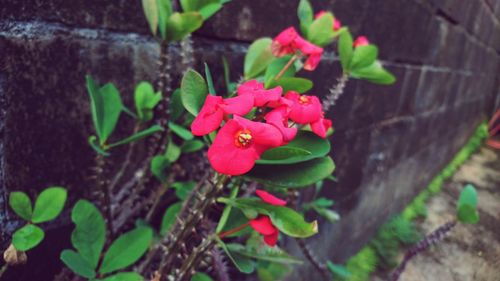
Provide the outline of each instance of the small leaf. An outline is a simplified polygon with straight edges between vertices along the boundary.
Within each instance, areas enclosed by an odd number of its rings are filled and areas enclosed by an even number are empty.
[[[123,106],[121,99],[120,94],[117,88],[113,84],[109,83],[99,89],[103,104],[103,115],[100,140],[101,145],[105,143],[109,137],[113,132],[119,119]]]
[[[316,19],[311,23],[307,31],[307,39],[312,43],[318,46],[323,47],[329,44],[333,41],[334,37],[333,24],[334,26],[334,19],[333,15],[329,12]]]
[[[212,77],[209,67],[207,63],[204,63],[205,67],[205,75],[207,80],[208,88],[208,92],[213,95],[217,94],[216,93]]]
[[[171,15],[168,20],[167,23],[166,39],[171,42],[181,40],[193,32],[201,27],[203,22],[203,18],[201,14],[197,12],[193,12],[179,13],[176,12]]]
[[[297,14],[300,21],[300,25],[302,33],[306,35],[309,27],[313,21],[313,9],[309,1],[307,0],[301,0],[298,7]]]
[[[105,242],[106,229],[104,219],[102,215],[94,205],[88,201],[84,200],[79,200],[75,205],[72,211],[71,216],[72,221],[75,223],[76,227],[72,233],[71,240],[73,246],[79,253],[89,264],[92,268],[96,268],[98,263],[101,252]]]
[[[182,207],[182,202],[178,202],[168,207],[164,215],[163,216],[161,225],[160,232],[161,235],[165,235],[170,229],[175,222],[180,211]]]
[[[27,251],[33,248],[39,244],[44,238],[45,234],[43,230],[37,226],[29,224],[19,229],[13,234],[12,239],[12,243],[18,251]]]
[[[260,160],[257,161],[257,164],[287,164],[301,162],[300,160],[303,159],[312,154],[311,152],[301,148],[297,147],[285,146],[277,147],[273,149],[268,150],[262,155]],[[303,160],[306,161],[308,160]]]
[[[218,3],[211,3],[213,4],[209,4],[200,9],[199,12],[202,16],[205,21],[216,13],[222,8],[222,4]]]
[[[157,1],[155,0],[142,0],[142,4],[144,13],[149,24],[150,29],[154,36],[155,34],[156,36],[158,25],[158,16],[159,14],[158,10]]]
[[[198,114],[206,98],[208,91],[205,81],[201,75],[195,71],[190,68],[185,74],[182,79],[181,86],[181,97],[182,103],[188,112],[195,116]]]
[[[72,250],[63,250],[61,253],[60,258],[68,268],[72,270],[76,274],[86,278],[94,278],[96,275],[94,268],[78,253]]]
[[[374,45],[367,45],[365,46],[359,46],[355,48],[353,53],[352,58],[350,65],[351,70],[361,69],[368,66],[372,65],[376,60],[378,56],[378,48]]]
[[[149,128],[139,132],[120,141],[108,145],[108,148],[112,148],[118,146],[130,143],[149,136],[153,134],[164,130],[163,129],[162,127],[158,125],[154,125]]]
[[[292,77],[283,77],[278,80],[279,81],[273,80],[272,79],[271,86],[268,88],[273,88],[279,86],[283,87],[283,92],[285,93],[289,91],[294,91],[300,93],[304,93],[308,91],[313,88],[313,82],[310,80],[304,78]]]
[[[478,202],[477,197],[477,192],[473,185],[469,184],[462,190],[459,199],[457,203],[457,216],[460,222],[474,224],[479,221],[479,214],[477,210],[477,206]]]
[[[150,83],[146,82],[142,82],[138,84],[135,90],[135,104],[138,117],[142,121],[150,121],[153,117],[153,110],[155,106],[159,103],[162,97],[161,92],[155,93],[153,87]]]
[[[335,264],[330,261],[327,261],[327,266],[334,276],[340,279],[346,279],[350,278],[352,274],[349,271],[345,266]]]
[[[295,188],[306,187],[315,183],[329,176],[334,171],[335,167],[333,160],[329,157],[324,157],[322,158],[317,158],[309,161],[296,164],[286,165],[274,165],[271,170],[268,165],[256,165],[246,176],[247,178],[268,185],[289,188]]]
[[[341,62],[342,67],[344,71],[344,72],[348,72],[350,69],[350,64],[353,53],[353,39],[351,33],[346,29],[345,31],[340,34],[338,45],[338,50]]]
[[[320,215],[326,219],[331,223],[334,223],[340,220],[340,215],[336,212],[326,208],[315,206],[314,205],[314,210]]]
[[[197,272],[196,275],[195,273],[191,279],[191,281],[213,281],[213,279],[209,276],[203,273]]]
[[[380,84],[387,85],[393,84],[396,80],[394,76],[382,67],[382,65],[377,61],[369,66],[364,68],[352,70],[351,75],[352,77],[360,79],[364,79],[374,83]]]
[[[267,68],[265,74],[265,79],[264,77],[266,89],[267,88],[272,84],[274,79],[282,70],[289,62],[291,60],[292,56],[288,55],[274,60]],[[285,71],[281,77],[292,77],[295,75],[296,71],[294,64]]]
[[[244,75],[246,80],[253,78],[264,72],[264,71],[275,58],[271,52],[271,48],[272,38],[260,38],[253,42],[250,46],[245,56],[244,65]]]
[[[166,151],[164,157],[171,163],[172,163],[176,162],[179,158],[181,154],[181,149],[171,140],[168,141],[168,142]]]
[[[157,1],[158,13],[158,25],[162,39],[166,39],[167,35],[166,36],[167,28],[167,23],[169,18],[173,11],[172,9],[172,5],[171,0],[155,0]]]
[[[202,141],[194,139],[195,140],[191,140],[184,142],[181,148],[182,153],[192,153],[200,150],[204,148],[205,144]]]
[[[11,192],[9,198],[9,204],[10,206],[16,214],[22,218],[27,221],[30,221],[32,216],[32,205],[31,201],[29,197],[26,193],[22,192]]]
[[[232,83],[230,79],[230,67],[228,62],[226,58],[223,55],[222,59],[224,72],[224,78],[226,86],[227,92],[228,94],[232,93],[235,89],[235,83]]]
[[[137,228],[122,235],[112,243],[105,255],[100,268],[99,271],[102,274],[110,273],[119,269],[125,268],[134,263],[147,251],[151,242],[153,235],[151,228],[145,227],[137,227]]]
[[[142,276],[137,273],[133,272],[121,272],[103,279],[98,279],[95,281],[143,281],[144,279]]]
[[[170,100],[170,121],[175,121],[181,117],[185,110],[185,109],[182,103],[181,96],[181,91],[180,89],[176,89],[173,93]]]
[[[302,264],[303,262],[295,257],[291,256],[279,248],[275,249],[263,248],[268,250],[261,250],[249,249],[249,247],[245,247],[239,244],[227,244],[228,249],[233,253],[237,253],[241,255],[246,257],[275,263],[290,264]]]
[[[165,182],[167,178],[166,171],[167,169],[170,165],[170,163],[166,157],[162,155],[157,155],[151,160],[150,167],[152,173],[159,181],[164,182]]]
[[[224,242],[218,238],[216,238],[220,246],[226,253],[229,258],[233,263],[238,270],[243,273],[248,274],[252,273],[255,269],[255,262],[251,259],[247,257],[241,255],[237,253],[234,253],[229,250]]]
[[[197,182],[191,181],[187,182],[177,182],[172,185],[172,189],[173,187],[176,191],[176,195],[179,199],[183,201],[187,199],[187,198],[191,192],[195,187]]]
[[[60,187],[51,187],[42,191],[36,200],[32,218],[32,223],[40,223],[52,220],[56,218],[61,212],[64,207],[67,197],[67,192],[64,188]]]
[[[191,132],[183,127],[172,122],[169,122],[168,125],[171,130],[177,135],[183,139],[188,141],[193,139],[194,137]]]

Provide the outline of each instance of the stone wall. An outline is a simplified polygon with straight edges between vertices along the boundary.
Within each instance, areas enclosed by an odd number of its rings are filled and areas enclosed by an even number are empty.
[[[450,159],[473,131],[476,125],[500,105],[500,0],[336,0],[312,1],[316,9],[331,9],[343,23],[349,25],[354,34],[364,34],[379,46],[383,62],[398,77],[398,82],[391,87],[373,85],[363,81],[350,81],[345,93],[331,113],[336,131],[333,137],[333,157],[337,165],[336,176],[339,180],[324,189],[324,194],[334,199],[343,219],[335,225],[322,224],[321,235],[310,239],[310,244],[322,258],[343,261],[358,250],[387,218],[401,210]],[[22,189],[33,194],[51,184],[67,186],[75,194],[81,193],[92,184],[88,177],[94,154],[85,142],[92,129],[83,75],[91,74],[101,82],[114,81],[130,105],[134,84],[141,80],[154,81],[159,50],[155,41],[149,34],[139,1],[73,0],[3,0],[0,7],[0,221],[3,247],[18,222],[7,210],[6,202],[8,191]],[[200,69],[203,62],[207,61],[220,84],[222,80],[221,57],[225,56],[231,62],[234,80],[238,80],[245,51],[251,41],[261,36],[272,36],[292,24],[297,24],[296,9],[298,1],[234,0],[193,36],[195,65]],[[340,69],[331,49],[314,75],[315,93],[324,94],[335,84]],[[57,271],[59,249],[69,243],[65,234],[55,246],[47,240],[37,252],[54,260],[47,275]],[[180,45],[171,48],[175,86],[184,66],[179,55]],[[314,280],[311,268],[306,264],[298,268],[293,280]],[[60,234],[64,223],[47,226]],[[26,272],[16,280],[31,280],[32,276]],[[288,241],[289,248],[300,256],[293,241]]]

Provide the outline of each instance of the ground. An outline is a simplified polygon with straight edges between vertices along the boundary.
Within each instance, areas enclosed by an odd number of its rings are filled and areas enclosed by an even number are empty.
[[[428,203],[428,218],[424,221],[418,223],[418,227],[425,233],[429,233],[443,224],[453,219],[455,215],[456,202],[460,192],[466,183],[474,184],[478,192],[480,222],[476,225],[468,225],[458,224],[447,236],[442,242],[414,258],[409,264],[399,281],[500,281],[500,151],[495,151],[489,148],[483,147],[469,159],[445,185],[442,192],[430,199]],[[384,280],[377,275],[372,281]]]

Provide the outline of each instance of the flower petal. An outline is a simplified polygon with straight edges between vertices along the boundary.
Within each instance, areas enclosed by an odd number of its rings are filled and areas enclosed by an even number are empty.
[[[319,120],[310,124],[311,128],[314,133],[322,138],[326,138],[326,134],[328,130],[332,127],[332,121],[328,119],[320,118]]]
[[[292,106],[288,117],[297,123],[302,124],[307,124],[312,123],[316,121],[321,118],[322,108],[321,104],[319,100],[316,96],[312,96],[300,95],[295,92],[291,91],[287,93],[285,97],[293,102],[293,106]],[[307,102],[303,103],[299,102],[301,98],[306,98]]]
[[[278,239],[279,235],[279,233],[277,230],[275,233],[268,235],[264,235],[264,241],[268,246],[273,247],[277,244]]]
[[[294,127],[289,127],[288,122],[288,106],[282,106],[275,109],[266,114],[264,118],[265,118],[266,122],[276,127],[282,133],[284,142],[287,143],[295,138],[298,130]]]
[[[272,205],[279,206],[284,206],[288,203],[286,201],[279,198],[263,190],[257,189],[256,192],[257,195],[265,202]]]
[[[194,120],[191,125],[191,130],[194,135],[198,136],[202,136],[210,133],[218,129],[223,119],[224,112],[219,108],[219,104],[223,101],[222,97],[218,96],[208,95],[202,108],[199,113]]]
[[[254,97],[250,95],[241,95],[243,96],[238,96],[231,98],[226,99],[224,100],[222,105],[221,106],[225,113],[230,114],[244,115],[248,113],[252,110],[254,103]]]
[[[258,122],[254,122],[239,116],[234,116],[234,120],[238,122],[244,129],[250,130],[253,138],[254,145],[261,145],[267,148],[275,147],[279,146],[283,144],[283,139],[281,134],[279,130],[274,126],[269,124]],[[262,149],[256,147],[256,149]]]
[[[273,225],[271,220],[268,216],[262,215],[261,215],[256,218],[251,220],[250,222],[250,226],[259,233],[265,235],[270,235],[278,232],[277,228]]]

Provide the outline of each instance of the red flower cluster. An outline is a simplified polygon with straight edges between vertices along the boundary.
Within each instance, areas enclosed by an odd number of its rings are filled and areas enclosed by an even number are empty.
[[[264,240],[266,244],[272,247],[276,245],[279,235],[279,231],[273,224],[269,216],[263,215],[259,215],[258,217],[250,221],[250,226],[259,233],[264,236]],[[272,205],[279,206],[285,206],[287,202],[263,190],[256,190],[256,194],[265,202]]]
[[[294,27],[289,27],[280,33],[273,41],[271,46],[273,55],[280,57],[291,54],[295,54],[299,51],[302,55],[306,57],[306,60],[304,64],[304,69],[310,71],[315,70],[320,61],[324,49],[311,43],[302,38],[297,32]]]
[[[282,96],[283,92],[281,87],[266,90],[263,84],[255,80],[251,80],[241,85],[238,89],[238,97],[224,99],[219,96],[208,95],[200,112],[191,125],[191,130],[194,135],[199,136],[205,135],[217,130],[225,120],[224,124],[217,134],[208,151],[208,158],[212,166],[217,172],[228,175],[241,175],[251,170],[255,163],[266,150],[287,144],[296,136],[298,129],[288,121],[290,120],[298,124],[310,124],[312,131],[322,138],[326,138],[326,133],[332,124],[330,120],[324,119],[320,100],[315,96],[302,95],[291,91]],[[253,121],[242,117],[256,107],[259,114]],[[264,119],[266,123],[256,121]]]

